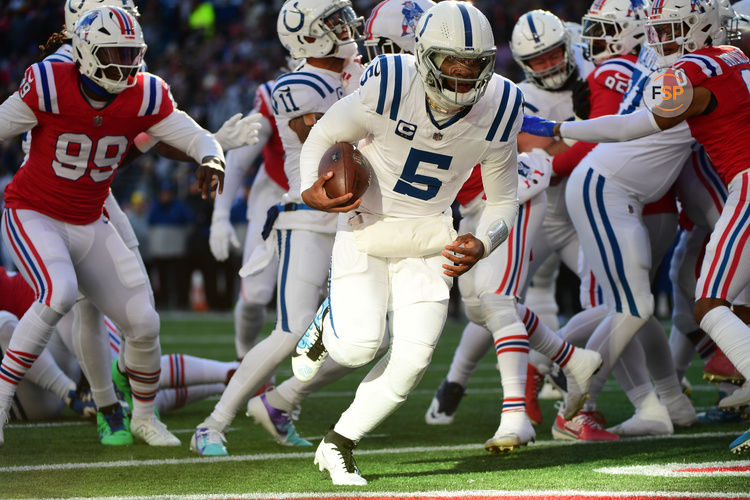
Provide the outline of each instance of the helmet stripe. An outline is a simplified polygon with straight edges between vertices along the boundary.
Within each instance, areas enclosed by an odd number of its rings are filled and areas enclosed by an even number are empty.
[[[461,14],[464,27],[465,43],[465,48],[472,48],[473,44],[473,35],[470,16],[468,11],[466,7],[460,3],[457,4]]]
[[[532,13],[528,13],[527,15],[526,13],[526,19],[528,23],[532,36],[535,42],[537,42],[537,43],[541,41],[538,33],[535,26]]]
[[[372,11],[371,15],[367,21],[366,20],[365,32],[368,40],[373,38],[372,25],[376,18],[378,14],[380,9],[388,2],[388,0],[384,0],[378,4]]]

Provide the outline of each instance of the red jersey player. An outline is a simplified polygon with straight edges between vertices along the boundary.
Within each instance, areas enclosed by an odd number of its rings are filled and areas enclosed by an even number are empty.
[[[141,131],[184,151],[201,164],[196,173],[204,197],[223,184],[223,153],[215,138],[174,106],[167,84],[154,75],[138,72],[146,47],[140,26],[128,13],[116,7],[101,7],[90,11],[75,24],[73,35],[74,63],[39,62],[28,69],[19,89],[0,106],[0,141],[31,131],[31,150],[23,166],[6,189],[2,226],[3,238],[20,272],[35,291],[36,301],[22,317],[0,365],[0,430],[7,419],[8,407],[16,386],[42,350],[60,318],[71,309],[79,290],[118,325],[129,344],[127,368],[134,398],[131,432],[151,445],[174,446],[180,443],[154,415],[154,397],[158,386],[160,349],[158,340],[159,318],[150,301],[147,280],[136,259],[103,214],[102,207],[115,171]]]
[[[695,317],[701,328],[709,334],[745,378],[750,378],[750,329],[747,325],[750,315],[746,290],[750,284],[750,267],[741,263],[750,261],[750,184],[750,153],[745,145],[750,129],[750,61],[739,48],[728,46],[713,46],[714,41],[728,39],[725,25],[727,12],[714,0],[693,0],[687,4],[677,0],[658,0],[653,4],[647,25],[650,44],[660,56],[661,66],[687,78],[692,87],[692,96],[680,115],[666,117],[646,109],[627,115],[606,116],[594,120],[558,124],[536,119],[528,120],[523,129],[537,135],[551,135],[597,142],[625,141],[645,136],[687,121],[693,136],[705,147],[722,179],[728,186],[728,198],[708,243],[696,289]],[[734,453],[750,450],[750,429],[729,445]]]

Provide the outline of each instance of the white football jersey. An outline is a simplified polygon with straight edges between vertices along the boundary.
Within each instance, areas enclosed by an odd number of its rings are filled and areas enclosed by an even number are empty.
[[[499,75],[494,75],[485,94],[477,104],[460,112],[439,125],[427,104],[425,92],[416,68],[413,55],[381,56],[368,66],[362,78],[358,93],[360,101],[366,112],[369,135],[358,144],[363,154],[370,162],[375,172],[371,185],[364,195],[360,210],[380,215],[408,218],[440,214],[448,209],[476,164],[488,162],[493,165],[515,153],[516,141],[522,110],[523,95],[516,85]],[[512,172],[516,177],[516,165],[513,161]]]
[[[674,127],[636,140],[624,142],[599,144],[585,157],[585,163],[610,180],[636,196],[645,203],[653,202],[661,198],[675,181],[691,151],[690,146],[694,143],[687,122],[683,122]],[[649,76],[652,72],[642,56],[635,65],[628,90],[621,103],[617,114],[628,114],[644,107],[643,92],[649,81]]]
[[[311,113],[325,113],[329,107],[343,96],[341,74],[305,64],[296,71],[282,75],[277,79],[272,95],[272,106],[285,153],[284,169],[289,183],[289,190],[286,201],[301,202],[300,189],[299,162],[299,156],[302,146],[298,136],[289,126],[289,120]]]

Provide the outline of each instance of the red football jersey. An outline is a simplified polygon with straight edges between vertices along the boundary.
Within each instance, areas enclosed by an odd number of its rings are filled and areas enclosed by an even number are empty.
[[[4,267],[0,266],[0,310],[7,311],[13,314],[20,319],[35,300],[35,296],[34,292],[24,279],[21,274],[15,273],[9,273]]]
[[[740,49],[731,46],[706,47],[685,55],[674,64],[671,68],[683,70],[693,87],[701,86],[710,90],[716,98],[717,104],[716,108],[708,114],[687,119],[693,137],[704,146],[723,182],[728,185],[735,175],[750,168],[750,150],[747,146],[747,142],[750,137],[750,63],[747,57]]]
[[[288,180],[284,171],[284,156],[285,154],[274,116],[271,106],[271,96],[275,82],[271,80],[260,85],[256,91],[256,94],[254,107],[265,117],[269,120],[272,128],[272,132],[271,136],[264,146],[263,151],[264,163],[267,174],[274,182],[288,192],[289,187]]]
[[[100,217],[115,171],[131,146],[135,136],[167,117],[175,108],[168,85],[157,76],[147,73],[138,73],[136,85],[120,93],[112,102],[102,109],[94,109],[84,98],[80,89],[80,74],[73,63],[42,62],[29,66],[19,89],[19,95],[35,114],[38,122],[31,132],[30,151],[23,165],[5,190],[5,205],[10,208],[34,210],[59,220],[74,224],[88,224]]]

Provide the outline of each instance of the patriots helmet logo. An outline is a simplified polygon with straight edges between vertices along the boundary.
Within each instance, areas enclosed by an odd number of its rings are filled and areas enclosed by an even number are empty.
[[[416,25],[419,19],[424,12],[422,8],[414,1],[409,0],[402,3],[402,12],[403,16],[402,23],[402,36],[406,36],[415,32]]]

